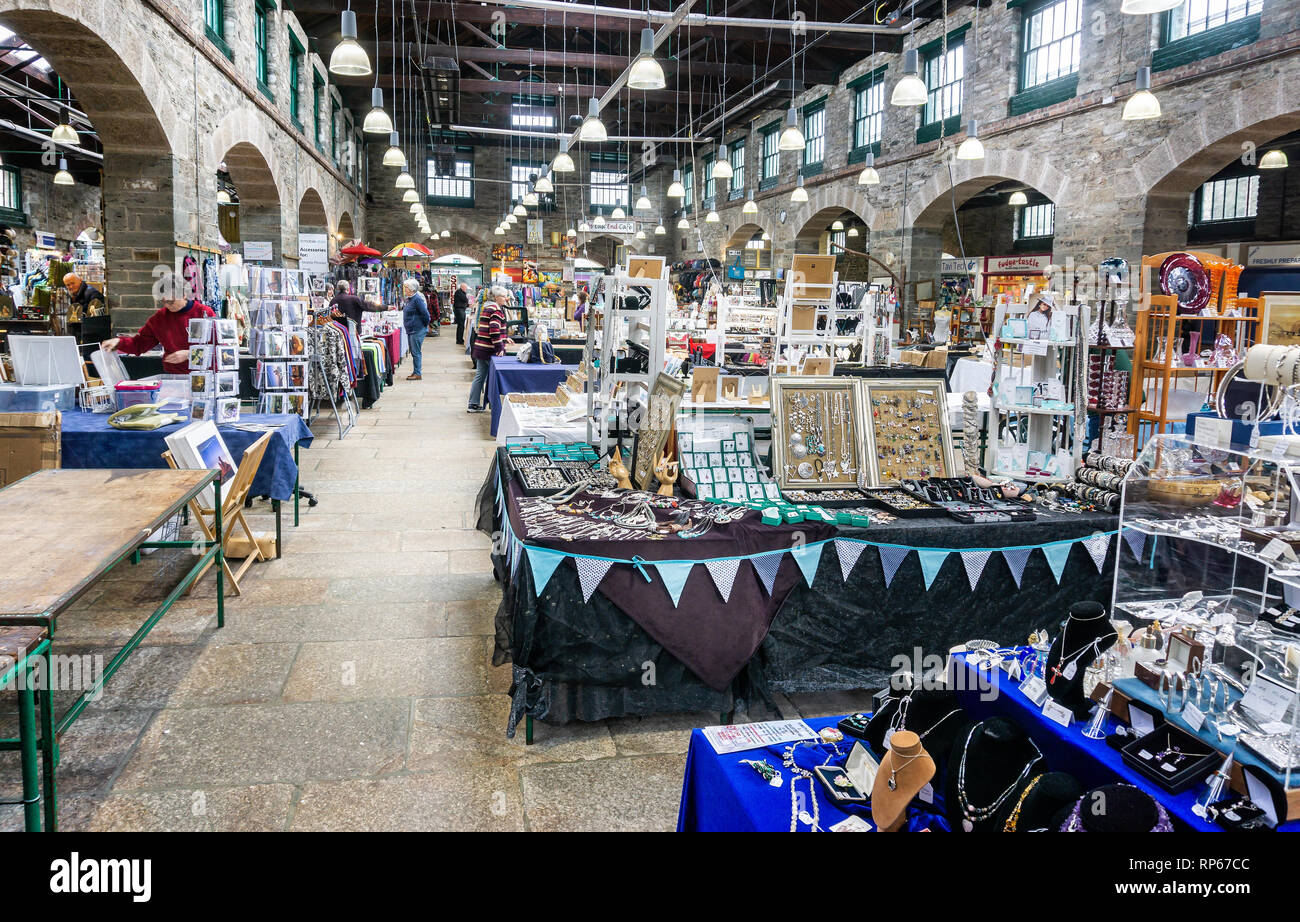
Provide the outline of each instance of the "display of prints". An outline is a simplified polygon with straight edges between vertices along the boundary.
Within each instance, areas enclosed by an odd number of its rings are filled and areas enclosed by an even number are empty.
[[[237,370],[239,366],[238,351],[238,346],[231,344],[220,344],[215,347],[216,357],[216,366],[218,370],[226,371],[229,370]]]
[[[216,392],[219,397],[237,396],[239,391],[239,377],[237,373],[233,372],[221,373],[216,375]]]
[[[216,402],[217,408],[217,423],[231,423],[239,421],[240,411],[240,404],[238,398],[224,398],[220,399]]]
[[[231,318],[215,319],[216,341],[220,344],[238,344],[238,327],[235,319]],[[195,321],[191,320],[191,326]]]
[[[212,322],[210,318],[190,318],[187,325],[188,339],[189,343],[210,343],[212,338]]]

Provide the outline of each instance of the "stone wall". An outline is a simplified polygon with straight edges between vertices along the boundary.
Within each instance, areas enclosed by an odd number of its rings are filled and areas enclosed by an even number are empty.
[[[23,168],[20,172],[23,195],[23,209],[27,216],[27,227],[15,227],[17,247],[24,249],[34,244],[34,231],[53,233],[62,245],[74,240],[84,229],[101,227],[101,191],[99,187],[78,182],[71,186],[58,186],[53,183],[53,173]]]

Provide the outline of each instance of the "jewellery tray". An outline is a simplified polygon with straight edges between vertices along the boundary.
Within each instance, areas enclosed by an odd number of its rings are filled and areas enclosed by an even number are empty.
[[[816,498],[791,495],[796,490],[810,490],[806,487],[798,487],[788,493],[783,490],[783,498],[788,502],[797,504],[802,503],[819,506],[826,508],[855,508],[872,504],[871,494],[855,487],[828,487],[823,489],[836,489],[857,494],[852,498],[829,499],[825,498]]]
[[[914,394],[933,398],[935,402],[932,424],[938,431],[930,433],[939,437],[938,455],[943,469],[931,471],[928,477],[950,477],[955,475],[956,468],[947,410],[945,385],[939,381],[919,381],[915,379],[889,379],[857,378],[861,393],[861,404],[865,425],[867,465],[861,466],[859,473],[862,486],[879,486],[893,481],[884,479],[878,455],[880,442],[885,441],[878,432],[880,421],[876,416],[873,401],[878,392],[908,391]],[[917,442],[929,447],[932,441],[927,439]]]
[[[862,486],[866,457],[864,434],[866,430],[861,380],[842,376],[781,376],[772,378],[770,402],[772,418],[771,454],[772,458],[772,476],[781,489],[804,489],[808,490],[845,489]],[[824,401],[836,394],[847,395],[853,437],[850,441],[854,475],[841,474],[836,480],[823,481],[818,479],[787,476],[787,465],[794,469],[800,462],[815,460],[811,454],[802,459],[793,456],[790,445],[791,425],[789,420],[786,394],[791,391],[821,391]],[[836,465],[842,459],[838,456],[841,444],[828,433],[823,433],[828,448],[836,452]]]
[[[924,499],[913,497],[896,487],[865,488],[868,505],[881,509],[900,518],[926,518],[947,516],[947,512],[942,508]],[[897,506],[890,502],[889,498],[891,494],[896,496],[901,495],[918,502],[924,503],[923,508],[905,508]]]
[[[1167,792],[1177,794],[1189,789],[1210,774],[1222,760],[1223,756],[1200,739],[1167,722],[1147,734],[1126,744],[1120,751],[1124,762],[1143,776]],[[1153,756],[1171,747],[1177,747],[1185,752],[1202,754],[1182,760],[1173,773],[1163,771],[1155,759],[1144,759],[1138,754],[1144,750]]]

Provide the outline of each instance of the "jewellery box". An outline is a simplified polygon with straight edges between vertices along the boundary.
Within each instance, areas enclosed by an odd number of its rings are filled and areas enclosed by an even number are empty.
[[[855,742],[848,756],[844,766],[826,765],[814,767],[814,772],[833,804],[858,804],[868,802],[879,765],[874,758],[860,742]]]
[[[1164,790],[1175,794],[1187,790],[1205,778],[1221,762],[1221,754],[1198,738],[1169,723],[1164,723],[1151,732],[1128,743],[1120,751],[1124,762]]]
[[[1248,792],[1248,797],[1234,794],[1208,807],[1209,817],[1222,828],[1229,831],[1270,831],[1286,819],[1287,804],[1285,794],[1279,785],[1269,780],[1252,765],[1240,765]]]
[[[1159,691],[1162,678],[1167,675],[1171,684],[1177,687],[1181,687],[1194,662],[1205,662],[1205,651],[1204,646],[1192,639],[1189,635],[1179,632],[1170,634],[1167,642],[1165,659],[1148,662],[1135,663],[1134,676],[1145,684],[1155,690]]]

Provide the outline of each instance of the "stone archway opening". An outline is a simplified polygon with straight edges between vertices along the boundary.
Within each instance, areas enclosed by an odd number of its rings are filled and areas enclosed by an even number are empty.
[[[304,193],[298,205],[298,224],[300,232],[307,233],[328,233],[329,223],[326,210],[320,194],[313,188],[308,188]]]
[[[356,238],[356,232],[353,220],[349,212],[345,211],[340,216],[337,227],[338,238],[344,246],[345,245]]]
[[[878,267],[872,271],[870,259],[859,254],[873,252],[869,222],[852,209],[837,205],[822,207],[807,218],[794,237],[794,254],[828,254],[836,256],[836,270],[841,280],[866,281],[883,273]]]
[[[245,244],[252,242],[270,242],[272,249],[272,263],[279,263],[283,252],[283,219],[279,190],[270,166],[262,152],[250,142],[241,141],[225,152],[221,159],[237,194],[239,242]]]
[[[155,309],[154,287],[158,265],[170,270],[178,229],[174,185],[174,150],[147,86],[156,92],[158,83],[149,73],[153,68],[148,56],[125,61],[130,43],[116,40],[110,28],[95,29],[34,0],[29,7],[0,8],[0,24],[14,32],[44,58],[67,85],[92,124],[104,152],[100,184],[103,200],[106,289],[113,329],[120,332],[137,330]],[[65,150],[75,175],[76,152]]]

